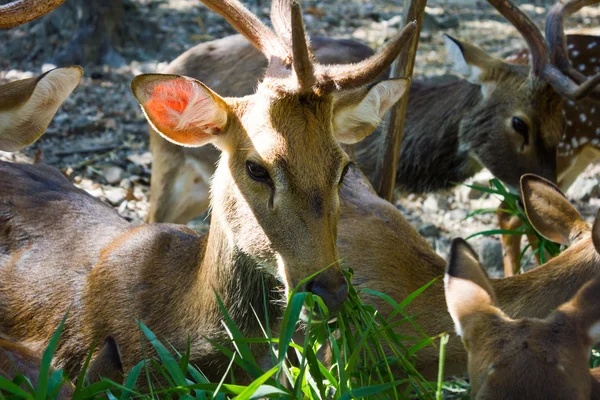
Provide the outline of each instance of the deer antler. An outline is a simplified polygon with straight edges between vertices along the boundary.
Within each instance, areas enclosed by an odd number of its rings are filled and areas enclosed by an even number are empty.
[[[273,32],[273,31],[264,24],[242,4],[237,0],[202,0],[204,4],[214,11],[222,16],[239,32],[243,35],[259,50],[269,59],[273,57],[285,59],[288,53],[277,36]]]
[[[564,18],[575,13],[584,7],[600,3],[600,0],[569,0],[565,2],[561,1],[553,6],[548,15],[546,22],[546,38],[552,63],[557,67],[560,72],[570,78],[580,86],[574,88],[575,92],[570,97],[578,99],[590,94],[600,99],[600,92],[594,92],[594,88],[600,83],[600,74],[589,79],[574,68],[569,60],[566,39],[564,32]]]
[[[4,5],[0,5],[0,28],[4,29],[14,27],[29,22],[42,16],[48,13],[66,1],[67,0],[16,0]]]
[[[556,61],[556,56],[551,60],[546,43],[540,31],[530,19],[516,6],[509,0],[488,0],[502,15],[514,25],[528,44],[530,50],[532,65],[531,74],[550,83],[556,91],[566,98],[577,100],[594,93],[595,88],[600,82],[600,76],[596,76],[588,80],[581,75],[576,78],[571,77],[565,70],[564,66],[565,60],[560,61],[563,67],[553,65],[552,61]],[[562,14],[565,10],[569,13],[575,12],[586,5],[598,3],[600,0],[570,0],[563,4],[559,4],[553,8],[554,17],[552,13],[548,18],[554,21],[547,29],[553,37],[550,42],[551,50],[556,44],[557,40],[562,43],[564,53],[562,54],[570,68],[570,63],[566,57],[566,53],[562,28]]]
[[[383,50],[372,56],[356,64],[337,65],[329,66],[317,65],[316,69],[317,81],[317,85],[324,90],[330,90],[346,88],[354,88],[368,83],[372,81],[389,67],[405,46],[417,30],[417,24],[415,20],[407,24],[402,31],[385,46]]]
[[[306,90],[331,91],[346,88],[354,88],[370,82],[379,76],[393,61],[416,31],[416,23],[411,22],[379,53],[357,64],[324,66],[317,64],[308,37],[305,32],[299,0],[273,0],[272,5],[271,17],[275,33],[266,26],[237,0],[201,0],[210,8],[224,17],[270,60],[266,77],[287,79],[290,75],[289,69],[292,65],[296,76],[296,82],[285,82],[280,86],[284,90]]]

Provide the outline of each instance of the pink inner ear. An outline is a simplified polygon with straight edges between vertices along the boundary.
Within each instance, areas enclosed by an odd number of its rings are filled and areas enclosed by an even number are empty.
[[[179,125],[182,116],[189,105],[191,99],[194,95],[196,91],[191,82],[183,80],[174,80],[159,84],[153,89],[150,98],[145,105],[146,110],[150,113],[155,124],[165,126],[174,129]]]

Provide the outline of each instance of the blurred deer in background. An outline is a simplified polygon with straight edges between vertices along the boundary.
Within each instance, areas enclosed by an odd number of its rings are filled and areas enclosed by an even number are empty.
[[[556,177],[556,151],[565,126],[560,110],[563,96],[569,97],[576,88],[573,83],[555,79],[558,75],[543,71],[555,69],[548,61],[548,50],[541,34],[526,15],[510,21],[517,27],[534,55],[532,68],[511,64],[490,56],[474,45],[445,36],[444,41],[455,69],[467,79],[441,84],[412,80],[400,161],[398,166],[397,183],[404,191],[423,192],[445,189],[471,176],[485,166],[496,176],[514,188],[518,188],[519,177],[526,172],[532,172],[554,181]],[[186,222],[205,211],[208,204],[208,181],[212,175],[218,151],[211,147],[199,149],[185,149],[172,145],[151,129],[150,140],[153,160],[149,222]],[[220,93],[249,94],[266,66],[261,57],[242,37],[232,36],[195,46],[173,61],[165,71],[194,77],[213,83]],[[354,61],[369,54],[367,47],[354,41],[323,40],[312,44],[318,58]],[[377,132],[355,146],[356,162],[367,175],[372,178],[381,149],[382,134]]]
[[[473,399],[581,399],[600,399],[600,368],[589,370],[589,359],[592,346],[600,341],[600,275],[582,287],[571,300],[561,306],[544,319],[532,318],[512,319],[503,312],[491,283],[471,247],[461,239],[454,239],[445,278],[445,291],[448,310],[454,322],[457,334],[461,337],[469,356],[468,366],[471,385],[471,395]],[[600,237],[593,236],[595,248],[600,251]]]
[[[25,79],[8,83],[0,86],[0,151],[17,151],[35,142],[45,131],[59,107],[79,83],[82,75],[82,68],[75,66],[50,70],[36,78]],[[26,0],[18,0],[0,6],[0,28],[11,28],[30,21],[47,13],[62,4],[65,0],[40,1]]]
[[[589,164],[600,159],[600,95],[593,92],[591,96],[569,100],[563,103],[563,110],[566,120],[566,128],[558,146],[557,159],[557,174],[558,184],[565,193],[568,189]],[[589,82],[600,81],[600,37],[580,34],[564,35],[564,19],[586,5],[598,3],[594,1],[572,0],[568,2],[560,2],[551,9],[546,22],[546,37],[550,38],[551,54],[556,65],[580,81],[589,78]],[[521,241],[522,235],[503,235],[502,240],[505,249],[504,264],[505,276],[510,276],[520,269]],[[516,215],[512,217],[502,211],[505,207],[500,206],[498,213],[500,228],[515,231],[523,224]],[[530,56],[528,50],[520,50],[506,59],[512,63],[519,64],[527,63]],[[533,248],[537,248],[537,239],[531,234],[527,236]]]
[[[173,75],[142,75],[135,78],[131,86],[150,123],[169,140],[184,146],[217,145],[222,151],[212,188],[212,219],[209,233],[203,237],[184,227],[166,224],[133,226],[106,205],[71,185],[57,170],[48,167],[0,163],[0,271],[0,332],[26,344],[44,346],[68,308],[72,305],[56,354],[57,364],[73,377],[81,367],[88,345],[111,334],[116,339],[126,371],[143,357],[136,319],[143,321],[157,336],[181,351],[191,345],[190,363],[198,365],[213,382],[221,378],[231,360],[211,343],[232,346],[221,323],[222,313],[215,294],[219,296],[232,319],[246,336],[260,337],[266,312],[276,331],[282,312],[278,290],[283,285],[287,293],[308,276],[316,275],[299,289],[318,294],[334,314],[347,298],[347,283],[341,270],[336,242],[340,207],[338,194],[350,161],[338,143],[358,142],[374,129],[388,109],[403,95],[409,81],[400,79],[371,83],[390,65],[417,28],[412,22],[379,53],[355,65],[322,65],[314,61],[313,52],[305,34],[299,3],[282,0],[273,1],[273,32],[237,0],[204,0],[205,4],[222,15],[270,61],[266,75],[253,95],[226,99],[194,79]],[[254,353],[267,355],[268,346],[252,346]],[[263,288],[269,304],[264,306]]]

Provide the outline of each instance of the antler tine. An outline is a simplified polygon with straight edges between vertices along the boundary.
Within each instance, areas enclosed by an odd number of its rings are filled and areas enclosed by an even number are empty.
[[[42,16],[48,13],[66,1],[66,0],[16,0],[4,5],[0,5],[0,28],[4,29],[14,27],[29,22]]]
[[[510,22],[516,28],[527,43],[530,50],[532,62],[532,67],[531,72],[533,76],[541,77],[544,69],[550,62],[547,48],[543,37],[540,31],[530,19],[516,6],[508,0],[488,0],[491,5]]]
[[[309,48],[308,40],[305,33],[302,17],[301,5],[295,0],[291,6],[291,28],[293,59],[293,65],[298,81],[300,89],[304,90],[312,88],[316,82],[313,65],[311,58],[311,52]]]
[[[546,38],[551,57],[552,62],[558,69],[558,70],[573,80],[578,84],[582,84],[580,88],[573,86],[570,90],[565,86],[566,80],[560,80],[555,72],[548,74],[556,89],[564,95],[570,98],[578,99],[591,94],[595,97],[600,98],[600,93],[595,93],[594,88],[600,80],[600,74],[588,80],[586,76],[582,74],[574,68],[569,60],[566,39],[564,32],[564,18],[578,11],[584,7],[600,3],[600,0],[569,0],[565,2],[561,1],[553,6],[548,15],[546,23]]]
[[[365,60],[356,64],[336,65],[330,66],[316,65],[317,86],[325,91],[355,88],[371,82],[379,76],[384,70],[388,68],[404,47],[412,38],[417,29],[417,25],[416,21],[410,21],[400,33],[387,44],[383,50]]]
[[[239,32],[243,35],[259,50],[268,58],[277,57],[283,59],[287,56],[287,51],[274,33],[243,5],[237,0],[202,0],[204,4],[214,11],[222,16]]]

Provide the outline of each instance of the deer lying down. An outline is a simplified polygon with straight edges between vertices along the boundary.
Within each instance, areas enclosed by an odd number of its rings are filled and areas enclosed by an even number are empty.
[[[64,367],[71,377],[80,369],[90,344],[111,334],[118,343],[125,371],[143,358],[137,319],[145,323],[157,336],[183,353],[190,338],[190,362],[199,366],[212,381],[219,380],[231,359],[212,346],[210,340],[232,347],[221,323],[222,315],[215,293],[220,297],[235,323],[246,336],[259,337],[267,315],[276,332],[283,307],[270,302],[265,311],[263,287],[271,300],[280,298],[281,286],[288,292],[308,276],[317,274],[300,288],[319,295],[332,313],[341,307],[347,296],[347,283],[339,265],[337,238],[339,211],[339,193],[349,161],[338,142],[353,143],[370,134],[385,113],[402,96],[408,84],[406,78],[372,83],[392,63],[417,27],[411,22],[381,52],[357,65],[323,65],[316,63],[306,39],[299,3],[280,0],[272,31],[236,0],[204,0],[205,4],[226,17],[235,28],[247,37],[270,60],[266,76],[253,95],[237,98],[223,98],[202,83],[189,78],[170,75],[145,75],[137,77],[131,85],[149,120],[167,139],[185,146],[217,145],[222,151],[212,189],[212,217],[209,233],[203,237],[182,226],[164,224],[133,226],[106,205],[72,186],[58,171],[47,167],[0,163],[0,332],[25,344],[47,343],[68,307],[72,307],[56,354],[57,366]],[[252,346],[258,357],[268,352],[267,346]]]
[[[600,399],[600,368],[589,371],[589,357],[592,346],[600,341],[600,275],[595,278],[580,289],[571,300],[563,304],[544,319],[532,318],[512,319],[503,312],[489,279],[478,261],[476,254],[466,242],[460,239],[454,239],[445,278],[445,290],[448,309],[456,326],[456,330],[469,354],[469,373],[471,380],[471,396],[475,399],[562,399],[569,400]],[[600,238],[594,236],[594,245],[600,251]]]
[[[83,70],[77,66],[52,69],[38,77],[14,81],[0,86],[0,151],[18,151],[35,142],[45,131],[59,107],[79,83],[82,76]]]
[[[341,210],[338,240],[339,255],[354,271],[354,284],[388,294],[398,302],[435,278],[443,276],[446,262],[439,257],[393,205],[377,196],[366,179],[355,169],[349,169],[341,193]],[[508,278],[490,280],[501,307],[512,318],[532,317],[543,318],[574,295],[580,287],[600,272],[600,257],[594,249],[591,237],[600,240],[600,224],[597,220],[592,230],[559,190],[550,182],[532,175],[525,175],[521,183],[527,215],[538,231],[551,238],[562,237],[572,245],[560,255],[535,270]],[[441,278],[409,304],[407,314],[415,316],[414,321],[423,331],[432,336],[445,332],[453,332],[453,323],[446,309],[443,284]],[[445,374],[449,376],[466,373],[467,356],[459,339],[453,335],[446,350]],[[417,369],[432,380],[437,374],[438,350],[432,346],[417,352]],[[384,315],[391,312],[389,304],[377,297],[364,296],[363,300],[373,305]],[[418,333],[403,324],[397,331],[403,335],[419,337]]]
[[[21,374],[28,378],[33,387],[37,389],[41,363],[41,355],[20,343],[0,337],[0,376],[12,380],[19,374]],[[103,345],[98,352],[96,357],[90,363],[87,370],[87,375],[91,383],[96,382],[104,378],[110,379],[118,383],[122,383],[123,379],[123,371],[118,348],[116,343],[113,338],[109,336],[105,340]],[[73,388],[68,384],[63,384],[58,399],[71,399],[73,392]]]

